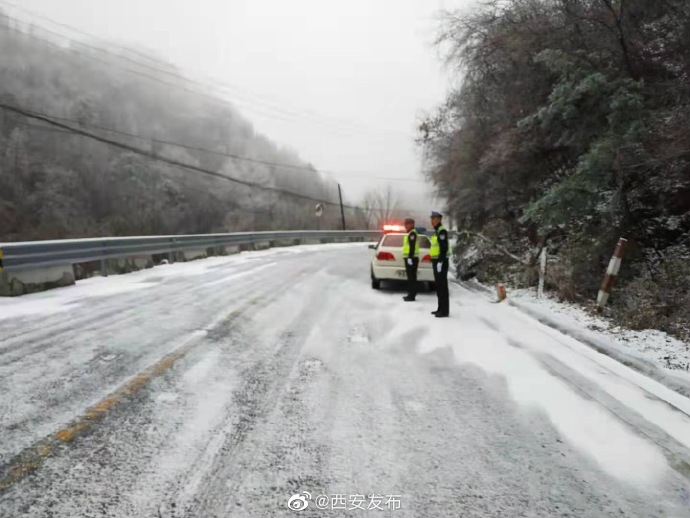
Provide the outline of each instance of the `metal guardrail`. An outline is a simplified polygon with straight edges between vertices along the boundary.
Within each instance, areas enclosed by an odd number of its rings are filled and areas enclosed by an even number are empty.
[[[4,253],[2,264],[7,272],[18,271],[53,266],[71,265],[103,260],[171,253],[193,250],[220,248],[225,246],[244,245],[277,241],[301,240],[308,239],[312,240],[367,239],[377,239],[382,233],[378,231],[281,231],[269,232],[168,236],[104,238],[8,243],[0,243],[0,253]]]

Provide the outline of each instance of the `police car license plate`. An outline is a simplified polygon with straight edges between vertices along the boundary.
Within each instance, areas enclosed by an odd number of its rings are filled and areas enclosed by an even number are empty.
[[[407,276],[406,271],[404,270],[400,270],[396,271],[396,277],[406,278]]]

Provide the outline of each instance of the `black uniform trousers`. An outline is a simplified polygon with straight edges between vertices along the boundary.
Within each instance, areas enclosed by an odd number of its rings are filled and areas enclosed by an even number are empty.
[[[418,270],[419,258],[412,258],[413,265],[408,265],[408,259],[404,258],[407,278],[407,282],[408,296],[411,298],[415,298],[417,294],[417,276]]]
[[[433,259],[432,262],[434,276],[438,301],[438,307],[437,309],[439,314],[448,315],[449,313],[449,295],[448,278],[449,262],[448,257],[444,259]],[[438,272],[437,264],[442,264],[441,272]]]

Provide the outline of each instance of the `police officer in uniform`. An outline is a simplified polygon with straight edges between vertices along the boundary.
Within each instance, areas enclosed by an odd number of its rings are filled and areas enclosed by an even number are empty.
[[[406,301],[415,301],[417,293],[417,274],[419,262],[419,255],[420,251],[418,234],[415,228],[415,221],[411,218],[406,218],[404,222],[407,233],[403,238],[403,259],[405,263],[408,285],[408,295],[402,298]]]
[[[431,223],[435,230],[435,234],[431,238],[431,245],[430,254],[432,261],[433,270],[438,300],[438,307],[436,311],[432,312],[437,318],[444,318],[449,316],[449,292],[447,276],[448,276],[450,251],[448,232],[442,224],[442,214],[435,211],[431,213]]]

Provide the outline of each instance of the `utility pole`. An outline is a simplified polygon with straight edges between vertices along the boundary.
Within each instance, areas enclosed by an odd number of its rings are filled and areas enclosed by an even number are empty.
[[[346,230],[346,226],[344,210],[343,202],[341,185],[338,182],[338,187],[340,203],[341,214],[342,222],[342,231]]]

